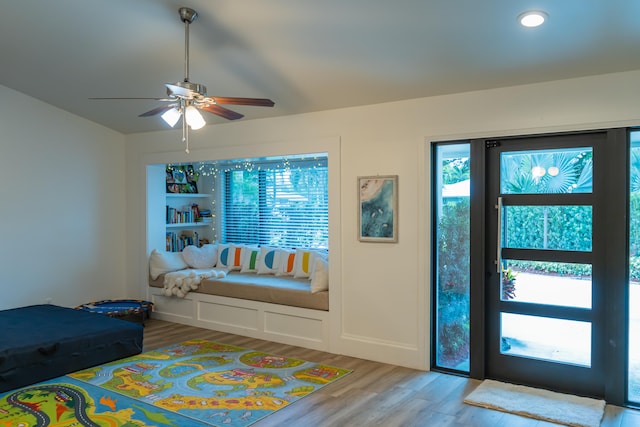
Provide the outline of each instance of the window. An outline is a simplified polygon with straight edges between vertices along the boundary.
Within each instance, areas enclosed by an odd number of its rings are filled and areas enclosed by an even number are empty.
[[[434,355],[433,359],[435,367],[458,371],[469,371],[470,343],[470,166],[470,144],[439,144],[434,146],[433,180],[434,184],[434,227],[436,239],[434,243],[435,263],[435,282]]]
[[[640,342],[638,338],[640,334],[640,131],[631,131],[630,136],[630,177],[629,200],[629,271],[628,308],[629,312],[628,327],[628,340],[629,344],[628,357],[628,400],[636,404],[640,404]]]
[[[328,177],[327,154],[300,157],[270,158],[223,162],[217,164],[218,175],[222,197],[218,211],[221,222],[221,242],[268,245],[278,247],[300,247],[328,249]]]

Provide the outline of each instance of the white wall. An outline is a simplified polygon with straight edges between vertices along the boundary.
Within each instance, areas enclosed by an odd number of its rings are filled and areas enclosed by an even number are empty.
[[[428,368],[429,352],[429,205],[429,141],[559,131],[640,124],[640,71],[436,97],[284,117],[212,125],[191,134],[192,158],[205,151],[239,153],[253,158],[258,147],[293,146],[297,143],[314,150],[314,140],[337,139],[340,164],[338,189],[340,209],[335,218],[339,235],[331,246],[332,267],[340,266],[331,282],[332,352],[423,369]],[[151,161],[170,159],[176,162],[190,159],[182,150],[179,131],[161,131],[127,136],[127,245],[130,262],[127,267],[127,286],[131,296],[143,296],[146,273],[144,165]],[[357,176],[377,174],[399,174],[399,242],[395,244],[360,243],[357,239]],[[243,110],[250,118],[251,108]]]
[[[57,305],[72,306],[99,299],[123,297],[125,293],[125,242],[124,233],[125,199],[124,136],[0,85],[0,269],[2,273],[0,309],[43,303],[50,297]]]

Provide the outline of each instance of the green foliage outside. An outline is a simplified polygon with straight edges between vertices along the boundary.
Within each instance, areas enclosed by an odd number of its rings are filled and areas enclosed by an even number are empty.
[[[470,268],[469,240],[470,236],[469,198],[458,201],[444,201],[437,231],[438,252],[437,257],[437,352],[436,361],[438,366],[455,369],[460,364],[469,360],[470,350],[469,346],[470,330],[469,318],[470,304],[469,292]],[[443,164],[442,172],[443,184],[453,184],[470,178],[469,158],[448,160]]]
[[[309,167],[307,168],[234,170],[225,173],[226,196],[224,205],[225,219],[223,235],[226,242],[266,245],[291,248],[301,247],[328,249],[328,204],[327,200],[328,172],[326,167]]]
[[[539,249],[550,249],[576,251],[591,251],[592,245],[592,211],[590,206],[507,206],[504,218],[505,232],[504,247]]]
[[[592,150],[577,150],[553,151],[520,152],[503,154],[501,165],[501,192],[508,194],[536,194],[587,193],[592,191],[593,181]],[[505,247],[578,251],[592,251],[592,211],[590,206],[507,206],[505,210],[503,243]],[[517,271],[532,271],[543,273],[577,276],[591,275],[590,266],[578,264],[516,261],[509,260],[509,266]]]
[[[640,282],[640,188],[637,191],[630,194],[629,238],[629,252],[630,256],[629,261],[629,281]],[[632,169],[632,179],[640,180],[640,172],[635,176]]]
[[[469,232],[470,228],[469,215],[469,198],[460,201],[445,204],[438,229],[438,256],[437,263],[438,267],[437,318],[437,365],[452,368],[469,359],[469,312],[470,308],[469,287],[470,273]]]
[[[629,280],[635,282],[640,282],[640,147],[632,147],[630,154],[630,181],[629,218]]]

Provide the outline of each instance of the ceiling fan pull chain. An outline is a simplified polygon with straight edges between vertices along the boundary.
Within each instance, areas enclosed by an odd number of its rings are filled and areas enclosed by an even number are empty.
[[[182,139],[185,145],[185,151],[188,155],[190,152],[189,147],[188,130],[188,126],[186,120],[186,118],[183,113],[182,123],[183,133],[183,137]]]

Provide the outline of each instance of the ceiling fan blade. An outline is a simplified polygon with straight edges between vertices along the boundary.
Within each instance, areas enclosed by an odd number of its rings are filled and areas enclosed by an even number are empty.
[[[165,98],[158,98],[138,97],[92,97],[87,99],[96,100],[146,100],[167,101],[175,101],[175,99]]]
[[[174,105],[165,105],[153,109],[139,115],[139,117],[147,117],[156,115],[164,112],[173,108],[174,108]]]
[[[206,106],[202,107],[198,107],[198,108],[216,115],[220,116],[229,120],[235,120],[244,117],[244,115],[231,110],[227,109],[216,104]]]
[[[272,107],[276,104],[272,100],[268,99],[260,98],[250,98],[228,97],[223,97],[213,96],[212,99],[218,104],[240,105],[255,106],[259,106]]]

